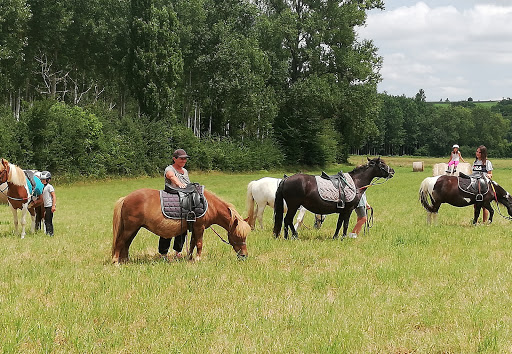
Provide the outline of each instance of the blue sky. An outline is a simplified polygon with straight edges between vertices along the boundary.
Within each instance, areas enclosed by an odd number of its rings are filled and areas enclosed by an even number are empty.
[[[512,97],[512,0],[483,1],[479,0],[435,0],[413,1],[391,0],[386,2],[386,10],[373,10],[369,12],[366,26],[358,30],[360,38],[371,39],[379,50],[379,55],[385,59],[381,71],[383,80],[379,85],[379,92],[412,97],[421,89],[425,91],[428,101],[436,101],[448,99],[452,101],[466,100],[470,97],[476,100],[493,100]]]

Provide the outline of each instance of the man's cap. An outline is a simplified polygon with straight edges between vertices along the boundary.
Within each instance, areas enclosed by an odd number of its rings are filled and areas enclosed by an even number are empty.
[[[173,156],[173,157],[178,158],[184,158],[184,157],[188,158],[190,157],[186,152],[186,151],[182,149],[178,149],[174,151]]]

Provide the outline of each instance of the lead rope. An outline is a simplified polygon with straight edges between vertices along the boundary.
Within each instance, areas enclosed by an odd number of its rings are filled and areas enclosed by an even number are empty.
[[[497,208],[499,215],[508,220],[512,220],[512,217],[511,217],[507,215],[503,215],[501,212],[497,196],[493,183],[492,182],[490,183],[493,190],[494,196],[495,197],[494,200],[496,202]]]
[[[367,233],[369,234],[371,228],[373,227],[374,223],[374,216],[373,218],[374,212],[373,207],[370,207],[370,212],[368,217],[367,215],[367,219],[365,223],[364,228],[363,234],[366,235]]]

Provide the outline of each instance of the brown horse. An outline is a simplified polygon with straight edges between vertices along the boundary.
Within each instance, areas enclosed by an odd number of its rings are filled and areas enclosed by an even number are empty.
[[[476,224],[482,208],[489,210],[489,222],[492,222],[494,211],[491,205],[493,200],[504,205],[507,209],[509,215],[512,215],[512,198],[508,192],[494,181],[490,181],[488,190],[479,199],[476,194],[461,190],[459,187],[459,177],[453,176],[437,176],[433,177],[428,177],[423,180],[420,186],[419,195],[420,202],[427,212],[427,223],[431,224],[437,216],[440,207],[443,202],[458,207],[463,207],[475,204],[473,224]]]
[[[22,169],[2,158],[0,165],[0,184],[7,183],[7,192],[3,191],[1,192],[5,194],[12,211],[14,220],[15,232],[18,233],[18,215],[17,211],[21,209],[21,214],[20,221],[22,229],[21,232],[21,239],[26,235],[25,228],[26,222],[25,218],[28,211],[32,218],[31,231],[35,233],[35,218],[36,208],[41,208],[43,201],[41,194],[35,201],[31,202],[31,197],[29,193],[26,176]]]
[[[129,248],[139,229],[143,227],[157,235],[166,238],[171,238],[183,234],[187,229],[187,222],[183,220],[177,220],[164,217],[161,209],[160,198],[160,191],[153,189],[139,189],[118,200],[115,205],[113,216],[113,235],[112,258],[113,263],[128,261]],[[202,250],[204,230],[215,223],[227,230],[229,243],[240,258],[247,257],[246,238],[251,229],[248,223],[244,221],[233,205],[222,200],[214,194],[205,189],[204,196],[209,204],[205,215],[194,221],[188,255],[192,261],[194,248],[198,248],[195,260],[200,260]]]

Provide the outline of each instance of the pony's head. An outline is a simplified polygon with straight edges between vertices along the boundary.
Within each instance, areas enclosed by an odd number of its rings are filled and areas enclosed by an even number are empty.
[[[368,162],[367,166],[375,171],[375,177],[391,178],[393,177],[395,172],[392,168],[385,164],[385,162],[379,157],[371,159],[367,157]]]
[[[1,160],[0,167],[0,183],[6,183],[9,177],[10,168],[9,164],[10,165],[8,161],[2,158]]]
[[[245,259],[248,254],[246,244],[246,240],[247,236],[251,230],[250,226],[239,214],[234,208],[229,207],[231,218],[228,230],[228,240],[230,244],[233,248],[237,255],[241,259]]]
[[[494,194],[495,192],[495,197],[499,203],[503,204],[507,209],[508,212],[511,217],[512,215],[512,196],[502,187],[496,182],[492,180],[492,186]]]
[[[0,164],[0,183],[9,182],[19,186],[26,186],[26,178],[24,173],[22,169],[15,165],[10,163],[6,160],[2,158]]]

